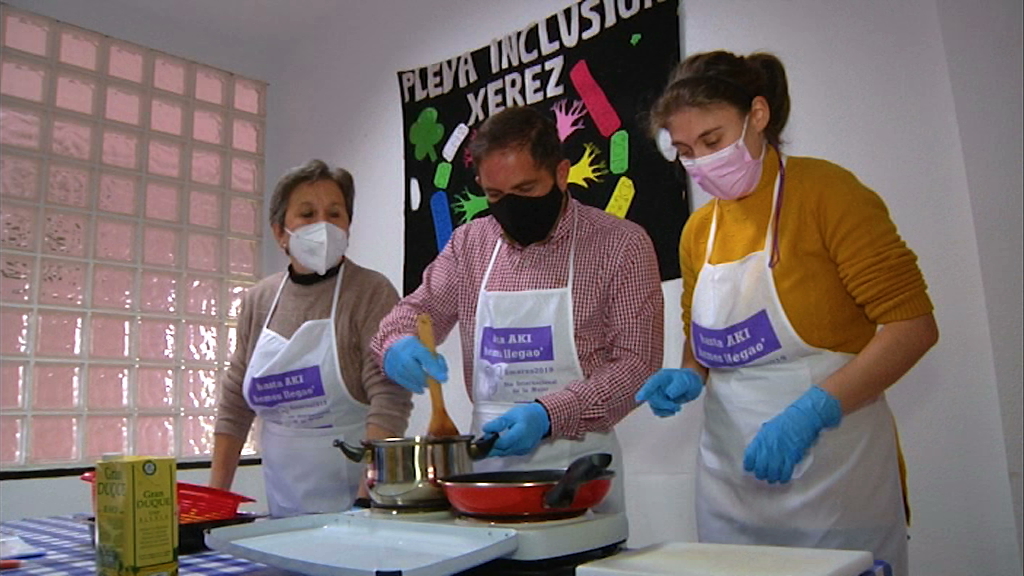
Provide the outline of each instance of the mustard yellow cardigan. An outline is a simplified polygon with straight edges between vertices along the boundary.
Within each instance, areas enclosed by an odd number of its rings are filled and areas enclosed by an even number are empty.
[[[874,335],[878,326],[927,314],[933,309],[917,259],[899,235],[881,198],[845,169],[822,159],[788,156],[778,231],[778,260],[773,270],[780,301],[798,335],[809,345],[838,352],[859,353]],[[718,226],[710,263],[715,264],[734,261],[763,248],[771,212],[774,184],[778,169],[778,153],[770,147],[765,154],[762,178],[753,193],[736,201],[718,201]],[[693,288],[704,261],[715,200],[698,209],[685,224],[679,247],[683,282],[682,317],[685,333],[689,338]]]

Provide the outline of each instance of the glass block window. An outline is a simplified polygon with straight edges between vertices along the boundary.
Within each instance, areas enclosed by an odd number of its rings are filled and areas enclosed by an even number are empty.
[[[217,382],[233,351],[236,320],[242,293],[260,277],[266,84],[0,4],[0,469],[13,470],[90,466],[104,453],[174,456],[182,460],[207,458],[211,450]],[[243,453],[254,454],[256,447],[250,440]]]

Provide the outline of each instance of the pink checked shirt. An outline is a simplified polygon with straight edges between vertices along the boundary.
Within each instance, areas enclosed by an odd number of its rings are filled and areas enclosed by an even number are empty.
[[[472,399],[475,321],[478,293],[496,242],[505,242],[498,255],[486,289],[493,291],[515,291],[558,288],[567,286],[574,213],[578,215],[573,303],[575,342],[585,379],[573,382],[563,390],[537,398],[550,413],[552,437],[580,438],[588,431],[608,431],[636,406],[633,397],[646,379],[663,365],[663,298],[655,253],[649,237],[641,227],[571,199],[549,242],[524,248],[508,243],[493,216],[474,220],[456,229],[446,247],[425,270],[421,287],[405,298],[383,319],[370,347],[380,361],[386,348],[402,337],[416,334],[415,317],[422,312],[430,313],[438,342],[442,342],[458,322],[461,337],[465,383]]]

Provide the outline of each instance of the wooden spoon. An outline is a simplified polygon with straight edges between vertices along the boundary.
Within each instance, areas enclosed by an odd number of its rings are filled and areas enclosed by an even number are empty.
[[[455,424],[447,413],[444,403],[443,393],[440,383],[428,376],[427,380],[431,399],[432,410],[427,432],[428,436],[439,437],[460,435]],[[431,353],[436,355],[435,343],[431,320],[429,314],[424,313],[417,316],[417,324],[418,336],[421,342]]]

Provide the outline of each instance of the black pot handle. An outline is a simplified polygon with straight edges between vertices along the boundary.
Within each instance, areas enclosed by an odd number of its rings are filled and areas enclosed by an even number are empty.
[[[612,455],[607,453],[595,453],[578,458],[572,462],[560,480],[549,490],[544,494],[543,503],[546,508],[565,508],[570,507],[575,498],[577,490],[581,485],[600,476],[612,462]]]
[[[490,452],[499,436],[497,433],[491,432],[481,437],[481,438],[470,443],[469,450],[470,458],[473,460],[480,460],[486,457]]]

